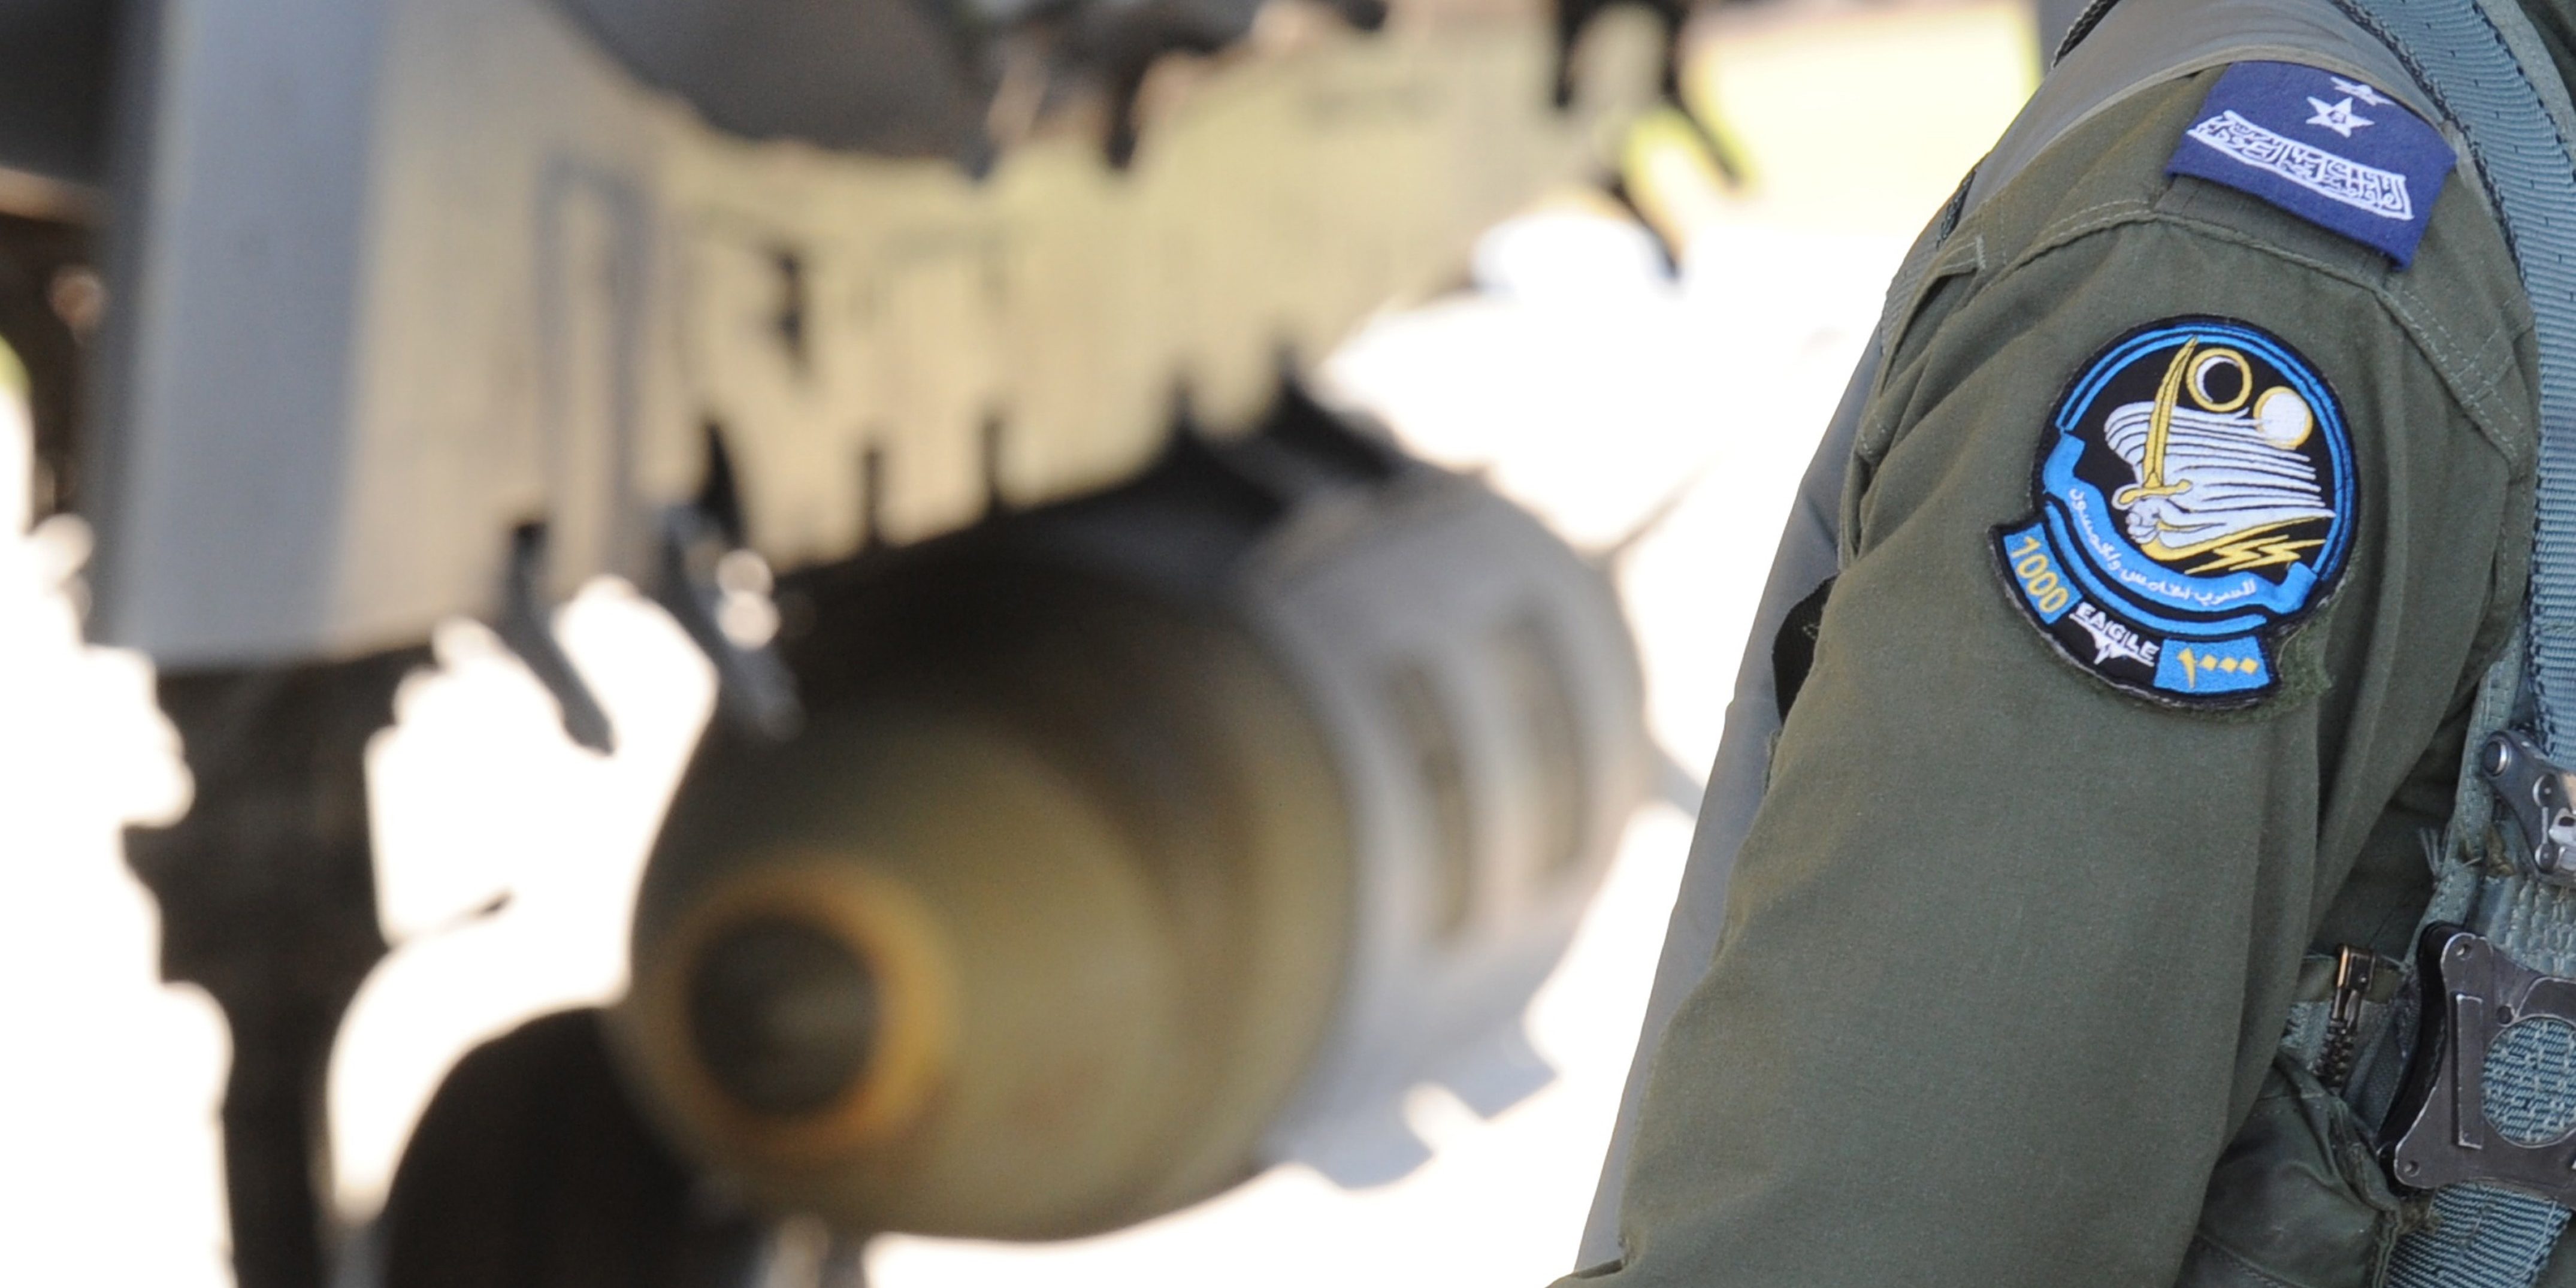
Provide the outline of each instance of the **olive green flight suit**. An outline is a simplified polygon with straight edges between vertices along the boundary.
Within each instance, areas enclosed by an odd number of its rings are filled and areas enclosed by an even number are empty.
[[[2530,312],[2508,251],[2470,176],[2453,176],[2411,268],[2237,190],[2164,171],[2218,69],[2134,94],[2074,129],[1959,224],[1915,296],[1898,300],[1881,382],[1864,411],[1842,514],[1842,571],[1823,612],[1813,663],[1777,741],[1767,793],[1736,861],[1718,950],[1654,1055],[1619,1222],[1623,1258],[1563,1282],[1624,1287],[2160,1285],[2227,1253],[2195,1235],[2214,1170],[2244,1128],[2317,1110],[2273,1063],[2304,955],[2350,943],[2404,956],[2429,888],[2425,838],[2449,816],[2469,697],[2519,617],[2530,545],[2536,398]],[[2061,389],[2109,342],[2141,324],[2188,314],[2242,319],[2283,339],[2334,385],[2358,459],[2356,544],[2333,597],[2282,646],[2283,691],[2244,712],[2169,710],[2124,694],[2055,653],[2007,594],[1989,543],[1994,529],[2031,513],[2033,469]],[[2532,7],[2566,75],[2566,16]],[[2576,1283],[2576,1257],[2563,1249],[2547,1282]]]

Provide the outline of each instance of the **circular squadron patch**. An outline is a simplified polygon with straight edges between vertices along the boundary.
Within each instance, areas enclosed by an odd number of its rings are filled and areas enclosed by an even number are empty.
[[[2278,689],[2275,648],[2283,631],[2325,599],[2343,569],[2351,538],[2355,495],[2351,441],[2332,390],[2308,362],[2279,339],[2245,322],[2185,316],[2152,323],[2118,339],[2088,362],[2055,405],[2035,478],[2035,514],[1993,530],[1994,549],[2012,598],[2059,651],[2078,666],[2123,690],[2166,704],[2200,708],[2250,707]]]

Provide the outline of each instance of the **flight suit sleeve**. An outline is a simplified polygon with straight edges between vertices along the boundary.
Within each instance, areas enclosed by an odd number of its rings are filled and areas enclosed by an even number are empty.
[[[1988,268],[1937,284],[1901,340],[1867,413],[1845,512],[1845,566],[1825,605],[1813,666],[1780,733],[1767,792],[1737,859],[1720,947],[1654,1056],[1621,1214],[1622,1262],[1585,1272],[1586,1284],[2019,1286],[2171,1284],[2188,1248],[2212,1165],[2244,1120],[2276,1048],[2299,962],[2387,803],[2460,707],[2518,592],[2515,534],[2528,532],[2526,466],[2475,407],[2512,399],[2518,320],[2499,313],[2491,335],[2437,334],[2405,293],[2439,288],[2358,254],[2328,263],[2244,234],[2267,218],[2248,199],[2183,182]],[[2244,655],[2171,637],[2058,630],[2002,543],[2044,517],[2083,381],[2134,368],[2131,424],[2169,464],[2160,482],[2136,459],[2126,513],[2186,479],[2186,418],[2154,408],[2200,395],[2208,426],[2255,415],[2227,370],[2186,392],[2221,323],[2279,344],[2281,360],[2244,388],[2313,373],[2348,437],[2350,474],[2337,491],[2313,484],[2346,548],[2291,611],[2249,629],[2257,661],[2194,675],[2237,686],[2232,701],[2195,702],[2181,686],[2177,648],[2224,661]],[[2120,343],[2180,319],[2202,339],[2118,358]],[[2129,450],[2095,411],[2093,451]],[[2279,408],[2254,428],[2297,445]],[[2224,545],[2192,567],[2265,556]]]

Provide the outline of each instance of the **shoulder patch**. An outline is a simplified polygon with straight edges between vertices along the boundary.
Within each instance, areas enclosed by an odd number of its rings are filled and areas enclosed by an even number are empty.
[[[2373,86],[2319,69],[2284,62],[2245,62],[2223,71],[2167,166],[2167,174],[2195,176],[2244,191],[2321,226],[2381,250],[2403,267],[2410,264],[2444,183],[2458,162],[2455,153],[2437,129]]]
[[[2115,340],[2080,369],[2054,407],[2035,473],[2033,514],[1993,530],[1990,540],[2008,595],[2062,656],[2117,689],[2169,706],[2208,709],[2251,707],[2278,691],[2277,646],[2285,633],[2330,595],[2346,564],[2357,501],[2351,440],[2334,393],[2312,364],[2275,336],[2243,322],[2213,317],[2178,317],[2151,323]]]

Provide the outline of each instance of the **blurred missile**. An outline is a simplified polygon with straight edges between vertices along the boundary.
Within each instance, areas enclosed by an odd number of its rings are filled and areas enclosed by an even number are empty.
[[[1294,394],[1261,433],[1222,444],[1183,434],[1163,466],[1117,491],[780,582],[781,646],[809,709],[807,728],[783,744],[713,732],[685,778],[647,875],[633,941],[635,987],[610,1028],[645,1109],[679,1148],[765,1211],[817,1213],[841,1229],[1043,1239],[1104,1230],[1179,1208],[1280,1161],[1303,1160],[1350,1184],[1392,1179],[1425,1156],[1399,1111],[1412,1086],[1439,1080],[1481,1112],[1499,1112],[1550,1076],[1520,1036],[1520,1012],[1561,952],[1653,770],[1633,646],[1602,572],[1480,483],[1428,467]]]

